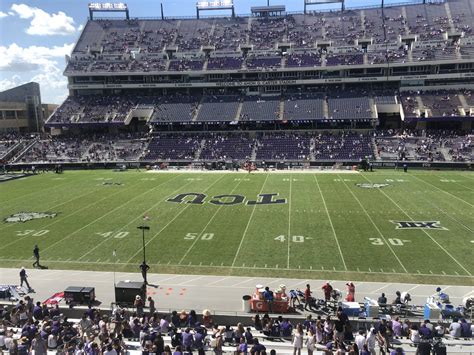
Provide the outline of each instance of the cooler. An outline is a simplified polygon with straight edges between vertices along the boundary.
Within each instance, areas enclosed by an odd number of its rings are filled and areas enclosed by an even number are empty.
[[[82,291],[83,287],[73,286],[71,286],[64,290],[64,298],[66,302],[67,303],[74,302],[81,303],[83,299]]]
[[[358,302],[342,302],[341,304],[342,310],[345,315],[354,317],[358,317],[360,312],[360,306]]]
[[[440,318],[441,312],[441,310],[436,303],[426,303],[424,307],[424,319],[436,320]]]
[[[364,304],[365,312],[367,317],[374,318],[375,318],[379,316],[379,305],[377,301],[376,300],[368,299],[367,299]]]
[[[87,303],[95,301],[95,288],[93,287],[84,287],[81,291],[84,303]]]

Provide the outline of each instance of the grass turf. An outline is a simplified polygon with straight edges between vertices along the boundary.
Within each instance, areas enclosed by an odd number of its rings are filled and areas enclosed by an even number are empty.
[[[0,265],[4,267],[31,267],[33,245],[40,245],[42,264],[55,269],[70,269],[139,271],[138,266],[143,257],[141,232],[136,227],[144,222],[142,217],[147,214],[150,231],[145,234],[147,261],[154,273],[183,273],[363,280],[474,285],[474,259],[474,175],[466,172],[446,172],[381,170],[373,173],[347,174],[277,173],[240,174],[232,173],[153,173],[130,171],[120,172],[105,171],[67,171],[62,176],[49,173],[1,183],[0,188],[2,219],[19,212],[55,212],[57,217],[0,224]],[[439,221],[443,229],[397,229],[394,221]],[[203,204],[175,203],[167,201],[180,193],[205,193],[206,198]],[[263,205],[247,205],[246,201],[257,200],[260,193],[278,193],[287,203]],[[244,195],[244,203],[233,205],[217,205],[210,203],[214,195]],[[385,183],[387,187],[370,189],[359,187],[359,183]]]

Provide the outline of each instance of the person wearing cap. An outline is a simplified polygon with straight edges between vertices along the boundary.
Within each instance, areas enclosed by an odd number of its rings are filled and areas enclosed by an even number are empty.
[[[20,274],[19,272],[20,280],[20,286],[23,287],[23,283],[26,283],[27,288],[28,286],[28,291],[32,290],[31,289],[30,285],[27,280],[28,276],[24,267],[21,267]]]
[[[141,300],[141,296],[137,295],[136,295],[134,303],[134,308],[135,306],[137,314],[139,317],[143,316],[144,303],[142,299]]]
[[[331,294],[333,290],[333,289],[328,280],[322,287],[322,289],[324,293],[324,297],[326,302],[330,301],[331,297]]]

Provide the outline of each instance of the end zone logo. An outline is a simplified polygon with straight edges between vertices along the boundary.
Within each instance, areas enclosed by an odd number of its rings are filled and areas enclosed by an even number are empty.
[[[4,219],[4,222],[9,223],[13,223],[31,221],[29,220],[48,218],[53,218],[57,216],[57,213],[41,212],[21,212],[12,215]]]
[[[440,221],[390,221],[393,223],[397,225],[395,229],[421,229],[442,230],[448,230],[447,228],[443,227],[440,225]]]
[[[361,188],[373,189],[378,188],[383,188],[391,185],[388,184],[386,183],[359,183],[355,185]]]

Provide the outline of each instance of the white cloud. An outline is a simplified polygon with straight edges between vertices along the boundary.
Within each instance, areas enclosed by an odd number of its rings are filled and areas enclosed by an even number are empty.
[[[8,16],[8,14],[4,12],[0,11],[0,18],[3,18]]]
[[[48,35],[70,35],[75,33],[76,31],[73,18],[66,15],[64,12],[60,11],[57,13],[48,13],[41,9],[23,4],[13,4],[10,9],[17,14],[22,19],[31,19],[30,26],[26,30],[26,34],[43,36]]]
[[[59,58],[64,58],[65,54],[70,54],[74,45],[73,43],[60,46],[47,47],[41,46],[37,46],[21,47],[15,43],[8,46],[0,46],[0,58],[4,58],[0,63],[0,71],[28,71],[39,70],[51,64],[57,64],[56,60]]]
[[[8,46],[0,46],[0,57],[6,59],[0,62],[0,72],[3,72],[0,82],[0,91],[28,82],[33,81],[40,83],[42,97],[42,101],[46,103],[61,103],[67,95],[67,78],[62,75],[65,64],[64,56],[70,53],[75,44],[65,44],[61,46],[48,47],[40,46],[21,47],[15,43]],[[9,79],[4,72],[10,72],[12,75]]]

